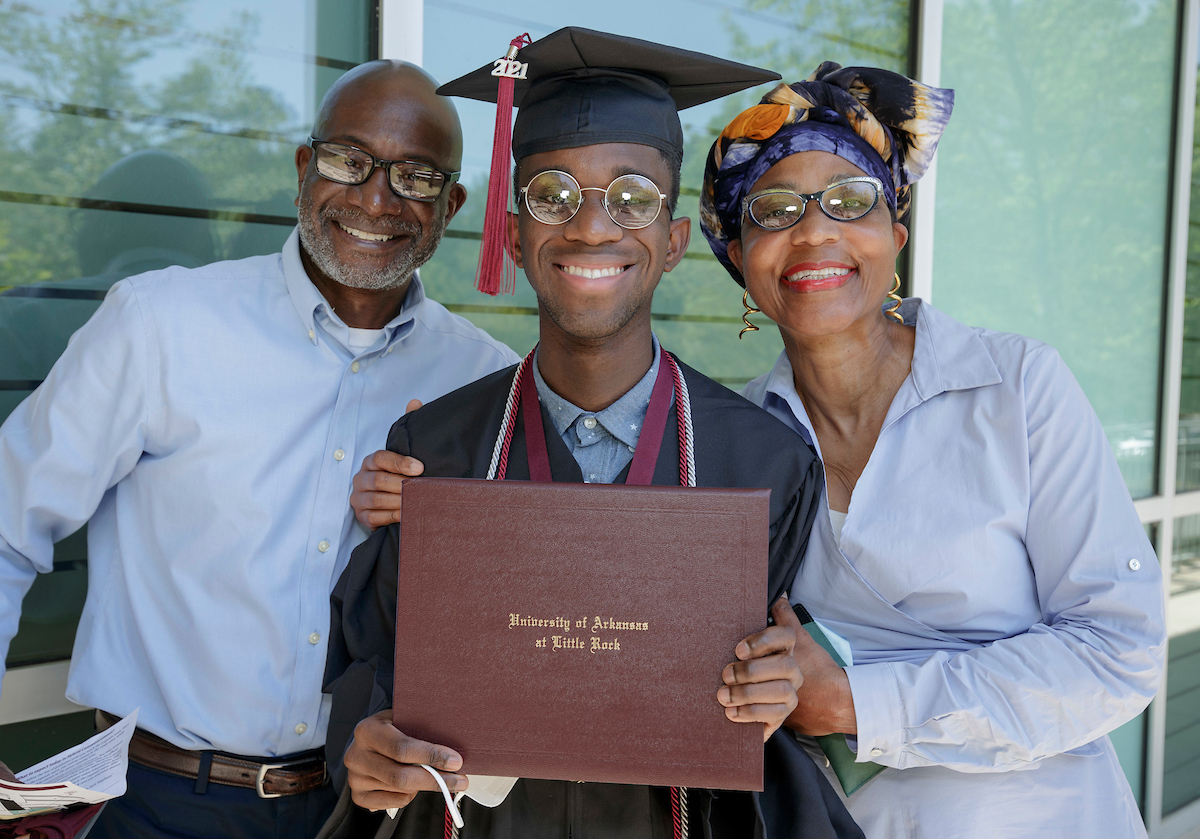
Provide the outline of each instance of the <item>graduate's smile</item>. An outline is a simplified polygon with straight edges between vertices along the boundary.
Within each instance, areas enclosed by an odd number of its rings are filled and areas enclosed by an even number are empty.
[[[623,282],[634,267],[633,263],[586,264],[581,261],[573,261],[554,264],[561,276],[561,280],[586,293],[602,293]]]
[[[664,271],[672,269],[686,248],[691,227],[687,219],[672,220],[666,206],[651,224],[634,230],[617,225],[606,209],[601,194],[590,190],[613,183],[614,179],[626,174],[640,174],[657,184],[672,183],[673,174],[660,152],[650,146],[624,143],[606,143],[529,155],[518,163],[518,182],[526,183],[533,173],[549,170],[566,172],[587,190],[575,214],[562,224],[547,224],[533,217],[523,203],[517,217],[517,257],[538,297],[544,331],[549,325],[576,339],[593,340],[612,337],[634,324],[648,325],[652,295]]]

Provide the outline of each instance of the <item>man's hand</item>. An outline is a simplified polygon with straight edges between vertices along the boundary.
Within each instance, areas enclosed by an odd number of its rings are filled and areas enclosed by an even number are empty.
[[[813,736],[820,736],[833,733],[857,735],[857,723],[849,680],[845,670],[797,623],[797,641],[793,654],[804,675],[803,686],[798,693],[796,706],[786,721],[787,726],[800,733]]]
[[[362,467],[353,480],[350,502],[358,521],[367,528],[373,529],[400,521],[402,483],[406,478],[419,476],[423,471],[423,464],[416,459],[381,449],[365,458]],[[413,399],[407,404],[406,413],[411,412],[421,407],[421,401]]]
[[[5,763],[0,760],[0,779],[13,782],[19,782],[15,775]],[[36,831],[32,834],[26,833],[17,835],[14,839],[38,839],[42,834]]]
[[[366,718],[356,726],[353,741],[344,758],[353,800],[358,806],[374,811],[405,807],[420,790],[438,791],[435,779],[419,764],[427,764],[438,770],[452,793],[467,788],[466,775],[456,773],[462,766],[461,756],[450,748],[410,738],[394,727],[391,721],[392,712],[387,710]]]
[[[727,666],[722,673],[723,686],[718,691],[717,698],[731,721],[764,724],[764,742],[776,731],[797,706],[797,692],[806,680],[793,654],[798,636],[804,633],[785,596],[774,604],[771,611],[775,624],[742,640],[734,647],[737,661]]]

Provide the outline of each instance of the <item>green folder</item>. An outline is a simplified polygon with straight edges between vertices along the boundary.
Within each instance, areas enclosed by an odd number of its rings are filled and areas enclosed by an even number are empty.
[[[830,734],[815,738],[828,760],[846,795],[850,796],[886,767],[872,762],[860,763],[856,761],[856,756],[847,745],[844,734]],[[797,604],[792,606],[803,627],[821,647],[825,649],[839,666],[846,666],[844,661],[829,641],[819,626],[801,605]]]

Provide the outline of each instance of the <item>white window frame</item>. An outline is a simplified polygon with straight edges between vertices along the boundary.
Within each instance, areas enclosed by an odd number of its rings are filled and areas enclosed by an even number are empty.
[[[379,0],[379,58],[402,60],[419,65],[423,65],[424,0]]]

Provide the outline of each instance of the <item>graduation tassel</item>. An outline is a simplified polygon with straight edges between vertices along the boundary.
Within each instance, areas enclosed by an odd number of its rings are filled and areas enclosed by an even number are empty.
[[[497,60],[491,74],[499,78],[496,121],[483,234],[477,271],[476,289],[490,295],[515,293],[516,266],[509,249],[508,236],[508,204],[512,190],[512,119],[515,79],[526,79],[528,66],[516,60],[517,52],[532,41],[526,33],[512,40],[505,58]]]

